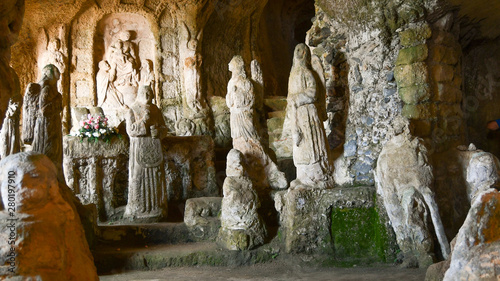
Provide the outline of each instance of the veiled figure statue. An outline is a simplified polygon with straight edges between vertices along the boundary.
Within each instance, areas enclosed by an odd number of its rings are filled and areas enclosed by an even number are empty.
[[[61,94],[57,90],[57,83],[60,77],[60,73],[56,66],[49,64],[42,69],[42,80],[38,83],[40,91],[36,104],[38,105],[36,110],[33,134],[32,150],[48,156],[54,163],[58,169],[62,169],[62,160],[63,156],[62,145],[62,128],[61,113],[63,109]],[[30,84],[27,89],[38,89],[38,87]],[[35,93],[33,96],[37,96]]]
[[[319,112],[316,104],[318,100],[317,82],[311,68],[311,56],[309,48],[304,44],[299,44],[295,49],[292,69],[290,74],[289,83],[288,96],[287,100],[289,105],[288,110],[291,110],[290,115],[292,119],[293,160],[297,170],[297,179],[291,183],[291,188],[299,185],[317,188],[329,188],[333,187],[333,181],[330,175],[333,173],[331,161],[329,155],[329,147],[322,121],[319,116]]]
[[[231,136],[233,140],[233,147],[241,152],[246,159],[247,163],[251,163],[252,167],[249,167],[249,173],[254,180],[259,188],[269,186],[274,189],[283,189],[289,187],[283,172],[279,171],[277,166],[269,156],[262,143],[256,127],[257,121],[254,105],[256,97],[253,84],[251,80],[247,78],[244,67],[244,62],[242,56],[234,56],[229,65],[229,69],[232,73],[232,77],[228,84],[226,102],[230,110],[230,120]],[[264,173],[265,177],[261,177]]]
[[[20,107],[22,103],[22,98],[19,93],[13,95],[9,101],[7,110],[3,124],[0,131],[0,160],[10,155],[15,153],[20,152],[21,148],[20,143],[19,120],[20,116]]]
[[[161,142],[161,138],[166,134],[166,126],[161,112],[157,106],[152,103],[153,97],[153,90],[148,86],[144,86],[140,88],[136,101],[131,106],[126,117],[126,128],[130,141],[129,176],[129,186],[128,201],[125,212],[124,217],[136,221],[151,222],[160,220],[167,217],[167,197],[162,147]]]

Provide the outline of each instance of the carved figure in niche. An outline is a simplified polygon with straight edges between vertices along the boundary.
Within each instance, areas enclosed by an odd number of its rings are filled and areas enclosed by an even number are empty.
[[[291,187],[304,186],[315,188],[332,188],[334,183],[330,175],[333,171],[330,156],[330,151],[322,121],[319,116],[319,111],[316,105],[318,100],[317,83],[313,73],[310,68],[311,55],[308,47],[304,44],[299,44],[295,49],[292,69],[290,74],[289,83],[288,96],[287,100],[289,113],[292,120],[293,159],[297,170],[297,179],[291,183]]]
[[[53,64],[57,67],[61,74],[61,76],[64,74],[66,57],[61,50],[61,43],[59,39],[55,38],[48,43],[47,49],[44,53],[39,60],[39,66],[45,66],[49,64]],[[62,79],[60,79],[58,83],[58,91],[62,93],[63,92]]]
[[[114,38],[122,29],[121,23],[119,19],[116,18],[112,20],[112,25],[113,26],[109,27],[109,34],[111,38]]]
[[[145,59],[141,61],[140,78],[140,84],[143,86],[150,86],[153,90],[154,86],[155,78],[153,70],[153,65],[151,60]]]
[[[377,163],[376,173],[377,191],[382,199],[389,218],[396,234],[397,242],[402,252],[403,258],[403,265],[409,267],[415,266],[426,267],[434,262],[434,232],[440,245],[442,256],[446,259],[450,252],[450,247],[446,236],[432,188],[434,179],[431,166],[427,158],[427,150],[420,139],[412,137],[409,131],[407,121],[403,120],[399,125],[396,118],[395,127],[400,133],[387,142],[380,154]],[[396,127],[402,125],[400,129]]]
[[[57,83],[60,77],[60,73],[56,66],[50,64],[45,66],[42,71],[43,75],[41,81],[37,83],[40,85],[40,91],[38,99],[38,107],[36,110],[36,117],[33,136],[32,149],[34,151],[44,154],[49,157],[60,170],[62,167],[62,157],[63,153],[62,148],[62,124],[61,120],[62,104],[62,96],[57,90]],[[28,89],[35,88],[34,86],[28,85]]]
[[[149,221],[157,221],[167,217],[167,196],[161,138],[166,134],[166,128],[162,113],[152,102],[153,98],[153,93],[150,87],[142,86],[139,91],[136,102],[131,106],[126,118],[126,127],[130,140],[129,179],[129,186],[128,201],[125,212],[124,217],[134,220]]]
[[[109,63],[116,80],[114,82],[116,86],[137,87],[136,60],[135,48],[134,44],[130,41],[131,35],[129,31],[121,31],[118,35],[118,39],[110,46],[109,53]]]
[[[20,135],[19,128],[20,108],[22,101],[22,97],[18,94],[12,97],[9,101],[9,105],[7,109],[6,115],[0,132],[0,160],[10,155],[20,152]]]
[[[117,125],[122,118],[122,113],[128,109],[127,105],[131,105],[136,99],[139,77],[137,70],[138,66],[135,48],[135,44],[130,41],[131,33],[127,30],[118,32],[107,50],[107,60],[99,61],[99,70],[96,76],[98,106],[103,107],[110,119],[110,123]]]
[[[223,185],[223,195],[221,213],[221,226],[218,237],[218,242],[224,247],[230,250],[249,250],[264,243],[264,239],[266,235],[266,229],[258,213],[258,209],[260,205],[259,199],[256,192],[253,187],[252,180],[245,174],[244,159],[243,154],[236,149],[232,149],[227,156],[226,178]]]
[[[257,184],[261,187],[269,186],[275,189],[285,189],[288,185],[284,173],[278,170],[277,166],[268,155],[262,144],[255,125],[256,121],[254,105],[255,99],[255,94],[252,82],[247,78],[244,67],[244,62],[241,56],[234,56],[229,65],[229,69],[232,73],[232,77],[229,82],[227,91],[226,102],[230,110],[230,118],[231,136],[233,140],[233,148],[237,149],[242,152],[248,163],[252,163],[253,167],[249,168],[252,179],[263,179]],[[263,173],[267,176],[262,177]]]
[[[200,74],[201,62],[202,64],[201,56],[197,56],[185,58],[184,71],[184,77],[186,88],[186,102],[188,106],[194,113],[195,117],[197,117],[196,114],[201,112],[206,105],[205,99],[201,96]]]
[[[99,70],[96,77],[97,83],[97,89],[98,101],[97,105],[100,107],[123,108],[125,106],[124,101],[123,95],[116,88],[111,82],[115,80],[115,72],[111,71],[111,67],[107,61],[100,61],[99,64]]]

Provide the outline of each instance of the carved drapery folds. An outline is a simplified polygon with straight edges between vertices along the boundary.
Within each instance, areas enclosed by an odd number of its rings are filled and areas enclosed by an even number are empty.
[[[96,105],[102,108],[112,124],[116,125],[125,119],[125,114],[136,98],[139,86],[146,85],[151,87],[154,93],[155,86],[154,61],[155,60],[154,49],[155,40],[144,17],[134,14],[113,14],[103,18],[97,25],[96,54],[94,60],[97,66],[95,78],[96,92]]]

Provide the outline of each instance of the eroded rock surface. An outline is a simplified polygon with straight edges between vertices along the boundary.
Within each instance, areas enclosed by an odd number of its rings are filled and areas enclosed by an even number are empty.
[[[1,184],[2,210],[0,214],[1,227],[0,244],[1,263],[9,266],[2,268],[2,275],[9,274],[9,268],[14,267],[13,270],[18,276],[38,278],[42,280],[98,280],[98,278],[79,217],[73,205],[64,199],[63,185],[57,181],[57,170],[53,163],[45,156],[32,152],[15,154],[4,159],[0,163],[1,172],[0,179]]]

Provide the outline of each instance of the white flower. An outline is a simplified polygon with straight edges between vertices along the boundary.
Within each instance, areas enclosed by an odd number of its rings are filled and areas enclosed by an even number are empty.
[[[85,134],[87,137],[91,137],[92,136],[90,132],[85,132]]]
[[[106,129],[99,129],[99,132],[102,134],[106,133]]]
[[[98,132],[94,132],[92,135],[95,137],[100,137],[101,134]]]

